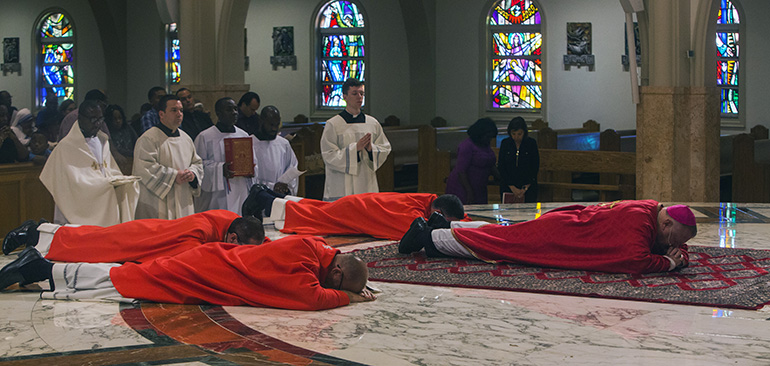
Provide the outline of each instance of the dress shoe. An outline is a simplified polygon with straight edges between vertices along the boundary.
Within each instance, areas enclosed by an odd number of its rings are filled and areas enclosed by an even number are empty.
[[[4,239],[2,248],[3,254],[7,255],[14,250],[22,245],[26,245],[28,243],[29,231],[31,227],[35,231],[38,225],[34,220],[27,220],[18,227],[14,229],[7,234]]]
[[[437,211],[432,213],[427,222],[428,226],[433,229],[447,229],[451,228],[450,222],[439,212]]]
[[[425,246],[426,242],[431,242],[430,233],[432,230],[428,225],[426,221],[423,217],[417,217],[412,223],[409,229],[402,238],[399,244],[399,252],[403,254],[407,254],[419,251]]]
[[[15,283],[24,284],[34,282],[38,281],[28,281],[22,274],[21,268],[37,260],[48,261],[43,258],[39,251],[33,247],[26,247],[20,254],[18,258],[1,269],[0,270],[0,291]]]

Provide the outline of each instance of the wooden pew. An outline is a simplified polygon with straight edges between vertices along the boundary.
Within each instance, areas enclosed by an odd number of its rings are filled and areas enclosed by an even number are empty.
[[[605,181],[598,184],[576,183],[558,178],[554,180],[554,173],[566,172],[570,174],[577,173],[596,173],[630,175],[636,175],[636,157],[635,153],[607,151],[582,151],[547,149],[540,149],[540,172],[538,182],[541,201],[553,201],[553,189],[565,189],[598,190],[600,194],[599,201],[607,201],[607,192],[635,192],[635,186],[621,183],[614,183]]]
[[[36,220],[43,218],[51,222],[53,221],[54,205],[53,198],[40,181],[39,176],[43,166],[36,166],[31,163],[18,163],[14,164],[0,164],[0,208],[0,237],[4,238],[9,231],[17,227],[24,221],[28,219]]]
[[[757,140],[752,135],[746,134],[741,134],[734,137],[732,142],[733,148],[732,195],[731,201],[736,202],[753,202],[770,203],[770,140],[765,139]]]

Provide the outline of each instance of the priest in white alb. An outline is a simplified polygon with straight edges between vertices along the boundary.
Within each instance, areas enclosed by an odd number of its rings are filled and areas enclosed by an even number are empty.
[[[67,135],[61,140],[48,159],[39,177],[54,199],[57,209],[54,220],[60,224],[70,223],[88,225],[109,226],[133,220],[139,194],[138,178],[123,175],[110,152],[109,137],[99,129],[104,122],[102,110],[95,101],[87,100],[80,105],[77,121]]]
[[[360,110],[363,104],[365,91],[363,83],[353,78],[348,78],[342,86],[343,97],[346,103],[346,108],[339,114],[326,121],[320,142],[321,153],[325,164],[325,183],[323,199],[327,201],[333,201],[341,197],[353,194],[379,192],[376,174],[376,170],[384,164],[391,150],[391,146],[379,122],[371,116],[365,114]]]
[[[297,195],[298,179],[294,173],[291,178],[286,176],[287,171],[297,172],[298,160],[288,140],[278,134],[281,127],[281,114],[275,106],[267,106],[262,109],[260,117],[260,124],[254,136],[254,148],[259,164],[257,176],[257,182],[265,185],[277,193],[284,194]]]
[[[231,211],[240,215],[242,202],[248,197],[250,187],[254,184],[254,177],[257,171],[258,160],[254,154],[253,142],[248,133],[234,125],[238,116],[237,105],[233,99],[226,97],[218,100],[215,105],[215,110],[218,120],[216,124],[203,131],[196,137],[195,144],[196,150],[203,161],[205,179],[202,183],[200,197],[195,198],[195,205],[196,213],[214,209],[223,209]],[[253,165],[249,175],[236,177],[232,166],[226,162],[225,140],[231,138],[245,138],[250,144],[248,150]],[[234,150],[240,149],[236,144],[232,144]],[[232,152],[237,155],[238,151]]]
[[[178,97],[174,95],[165,95],[158,104],[164,108],[159,111],[160,123],[144,132],[136,142],[134,154],[133,174],[141,178],[139,203],[136,212],[136,219],[158,218],[163,219],[175,219],[195,213],[193,197],[200,195],[200,185],[204,177],[202,161],[195,151],[194,143],[186,133],[179,129],[183,118],[182,105]]]

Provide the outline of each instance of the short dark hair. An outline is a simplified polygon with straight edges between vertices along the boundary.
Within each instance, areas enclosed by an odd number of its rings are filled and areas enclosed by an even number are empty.
[[[343,83],[342,90],[343,95],[347,94],[348,90],[352,87],[359,87],[363,85],[364,85],[364,83],[355,78],[349,78]]]
[[[238,237],[238,242],[245,243],[251,239],[255,239],[261,243],[264,239],[265,234],[262,222],[254,216],[246,216],[237,218],[232,222],[228,229],[227,233],[235,233]]]
[[[147,95],[148,100],[149,102],[157,91],[165,91],[165,88],[159,86],[155,86],[155,87],[150,88]]]
[[[523,134],[524,138],[528,137],[528,127],[526,121],[521,117],[514,117],[509,123],[507,129],[507,135],[510,135],[512,131],[521,130],[523,130]]]
[[[250,104],[252,100],[256,99],[257,102],[261,104],[260,98],[258,94],[250,91],[242,95],[238,103],[239,108],[242,105],[246,104],[246,105]]]
[[[471,139],[476,145],[488,146],[490,141],[486,140],[487,136],[491,134],[496,136],[498,132],[497,126],[493,120],[489,118],[481,118],[468,128],[467,133]]]
[[[260,115],[260,119],[267,119],[272,115],[278,116],[280,119],[280,111],[275,106],[271,105],[262,108]]]
[[[85,95],[84,100],[89,100],[106,102],[107,101],[107,97],[101,90],[97,89],[93,89],[88,91]]]
[[[181,99],[175,95],[171,94],[167,94],[162,97],[158,103],[156,107],[158,111],[164,110],[164,113],[167,107],[167,102],[170,100],[174,100],[178,101]]]
[[[187,91],[191,93],[190,89],[184,87],[179,89],[178,89],[175,94],[176,95],[178,96],[180,92]]]
[[[456,218],[461,219],[465,216],[464,207],[460,199],[456,195],[450,194],[445,194],[436,198],[431,204],[433,207],[442,211],[444,215],[448,215]]]
[[[95,109],[99,109],[100,107],[97,101],[96,100],[86,99],[79,105],[78,112],[78,118],[85,117],[85,113],[90,110]]]
[[[71,99],[65,99],[59,106],[59,111],[62,112],[66,110],[70,105],[75,104],[75,102]]]
[[[229,100],[233,100],[232,98],[228,97],[225,97],[218,99],[215,104],[215,113],[217,114],[220,112],[221,108],[225,108],[224,107],[225,102]]]

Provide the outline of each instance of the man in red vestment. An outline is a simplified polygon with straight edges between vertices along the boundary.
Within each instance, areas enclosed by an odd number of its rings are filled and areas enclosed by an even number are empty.
[[[339,250],[326,245],[323,239],[311,236],[291,236],[277,241],[257,246],[222,243],[209,243],[170,257],[162,257],[143,263],[110,264],[106,263],[52,263],[41,257],[34,248],[26,248],[17,260],[0,270],[0,290],[14,283],[29,283],[49,279],[52,291],[43,293],[42,298],[63,299],[79,299],[94,298],[120,300],[138,299],[165,303],[263,306],[299,310],[318,310],[339,307],[350,303],[375,300],[374,294],[365,289],[368,276],[367,264],[352,254],[341,254]]]
[[[163,256],[172,256],[209,242],[225,242],[239,244],[261,244],[264,239],[264,230],[260,221],[253,217],[243,218],[232,212],[225,210],[212,210],[172,220],[154,219],[135,220],[107,227],[93,226],[62,226],[45,223],[38,225],[30,220],[7,236],[4,242],[4,251],[8,249],[13,250],[25,241],[28,246],[34,246],[49,260],[68,262],[108,263],[143,262]],[[11,237],[16,231],[19,237]]]
[[[425,248],[427,256],[450,256],[475,258],[489,262],[512,262],[544,267],[623,273],[649,273],[669,271],[686,266],[688,262],[686,242],[697,234],[697,229],[694,216],[689,207],[681,205],[665,208],[657,202],[652,200],[607,203],[588,207],[577,205],[563,207],[548,212],[538,219],[509,226],[487,225],[477,228],[440,229],[430,230],[422,219],[416,219],[399,244],[399,252],[411,253]]]
[[[439,198],[434,194],[385,192],[356,194],[343,197],[331,202],[321,201],[277,194],[266,188],[255,185],[242,208],[243,215],[253,215],[259,217],[264,212],[265,222],[274,221],[276,229],[284,233],[320,235],[356,235],[364,234],[383,239],[397,240],[403,236],[412,221],[418,217],[429,218],[433,212],[440,212],[446,220],[441,223],[430,222],[432,226],[450,227],[449,222],[463,220],[466,216],[461,201],[455,195],[443,195]]]

